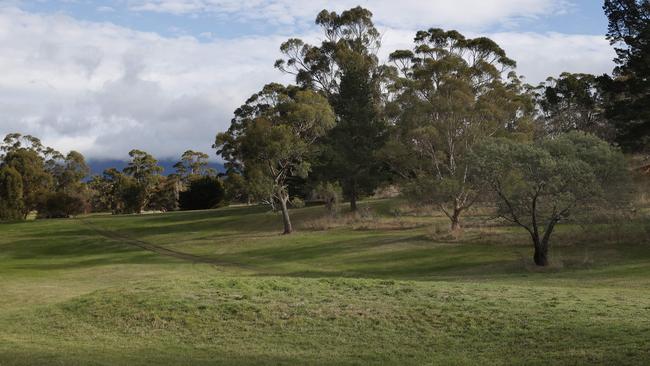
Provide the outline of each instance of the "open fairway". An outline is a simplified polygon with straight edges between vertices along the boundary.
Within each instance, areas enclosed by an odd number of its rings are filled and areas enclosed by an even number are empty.
[[[626,223],[560,227],[551,244],[551,268],[539,270],[532,265],[530,239],[517,227],[483,226],[483,216],[468,217],[468,226],[462,240],[444,235],[445,218],[430,215],[396,214],[399,201],[366,201],[370,218],[326,221],[322,206],[291,211],[299,232],[281,237],[281,218],[261,207],[235,207],[209,211],[136,216],[92,216],[76,219],[0,224],[0,365],[115,365],[308,364],[350,365],[495,364],[559,365],[594,364],[646,365],[650,360],[650,221],[643,216]]]

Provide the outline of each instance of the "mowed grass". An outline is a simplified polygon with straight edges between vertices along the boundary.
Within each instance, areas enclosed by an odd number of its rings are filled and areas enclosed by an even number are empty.
[[[282,237],[280,217],[261,207],[235,207],[209,211],[136,216],[91,216],[79,219],[0,224],[0,365],[259,365],[363,365],[374,364],[409,365],[436,364],[477,365],[581,365],[604,364],[647,365],[650,361],[650,219],[643,215],[630,221],[583,226],[567,225],[560,227],[551,247],[552,268],[541,270],[532,266],[529,238],[517,228],[483,224],[486,217],[475,213],[467,218],[468,228],[460,239],[444,233],[445,219],[437,215],[401,213],[399,201],[367,201],[366,218],[326,220],[322,206],[292,211],[297,234]],[[174,257],[175,253],[190,254],[208,264]],[[158,253],[143,249],[137,245],[156,246]]]

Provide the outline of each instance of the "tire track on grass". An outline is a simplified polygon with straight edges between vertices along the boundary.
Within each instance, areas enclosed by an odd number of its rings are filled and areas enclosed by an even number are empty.
[[[77,219],[90,230],[110,240],[133,246],[161,255],[195,263],[211,264],[217,266],[225,266],[247,268],[248,266],[237,263],[225,261],[217,259],[204,257],[178,251],[154,244],[138,239],[133,238],[125,234],[116,231],[104,229],[89,222],[83,219]],[[176,243],[182,244],[184,242],[180,241]]]

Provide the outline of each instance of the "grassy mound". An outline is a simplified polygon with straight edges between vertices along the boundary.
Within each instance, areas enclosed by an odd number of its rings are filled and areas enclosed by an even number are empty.
[[[650,349],[646,341],[650,334],[647,320],[641,320],[650,308],[650,299],[637,299],[633,292],[567,289],[547,287],[533,288],[479,284],[348,279],[212,278],[161,283],[141,282],[124,287],[105,289],[42,309],[17,320],[15,347],[30,339],[41,344],[41,351],[59,345],[56,353],[42,355],[43,359],[83,364],[87,362],[132,364],[181,363],[191,356],[192,364],[329,364],[333,365],[374,364],[641,364],[650,357]],[[12,347],[14,360],[0,357],[0,364],[19,364],[19,351]]]

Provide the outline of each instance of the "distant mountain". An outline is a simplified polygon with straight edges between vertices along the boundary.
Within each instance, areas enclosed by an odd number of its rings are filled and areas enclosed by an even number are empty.
[[[111,168],[115,168],[121,171],[125,167],[128,165],[128,161],[118,160],[90,160],[86,162],[89,166],[91,171],[91,175],[101,175],[104,170]],[[175,160],[162,160],[157,163],[164,168],[163,174],[168,175],[175,172],[175,169],[172,167],[178,162]],[[223,164],[210,162],[208,167],[215,169],[219,172],[224,172],[225,170]]]

